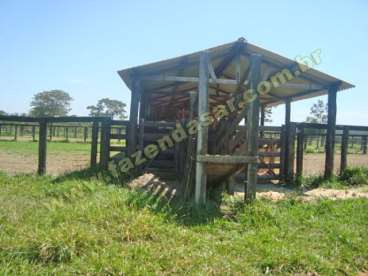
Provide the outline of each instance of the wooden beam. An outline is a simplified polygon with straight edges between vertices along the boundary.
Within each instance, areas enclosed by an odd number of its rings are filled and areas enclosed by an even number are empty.
[[[255,156],[243,156],[223,155],[198,155],[197,158],[197,162],[209,163],[220,164],[236,164],[253,163],[257,163],[259,159]]]
[[[327,130],[325,150],[326,154],[325,159],[325,173],[324,175],[326,179],[332,177],[334,170],[334,158],[335,142],[336,120],[336,112],[337,106],[336,102],[337,90],[337,85],[333,85],[328,88],[328,117]]]
[[[250,89],[254,92],[252,92],[256,98],[248,104],[247,121],[247,146],[246,155],[257,157],[258,155],[258,143],[259,121],[259,109],[260,107],[259,96],[257,92],[257,86],[261,78],[261,63],[262,59],[261,55],[251,55],[250,58],[251,62],[250,75]],[[249,202],[255,199],[256,195],[257,173],[257,163],[249,163],[247,170],[247,179],[245,192],[245,200]]]
[[[199,76],[198,97],[198,115],[199,121],[197,133],[197,156],[207,154],[208,140],[208,126],[205,125],[203,115],[208,112],[208,85],[209,73],[208,69],[209,57],[209,52],[202,52],[200,55]],[[205,170],[205,165],[197,160],[196,165],[196,174],[195,197],[195,204],[204,204],[206,201],[206,192],[207,176]]]
[[[198,83],[200,78],[196,77],[179,76],[165,75],[159,75],[157,76],[152,76],[142,77],[141,80],[146,81],[160,81],[177,82],[194,83]],[[237,86],[238,84],[237,80],[231,79],[218,78],[214,79],[216,80],[208,78],[207,82],[216,84],[229,85]]]

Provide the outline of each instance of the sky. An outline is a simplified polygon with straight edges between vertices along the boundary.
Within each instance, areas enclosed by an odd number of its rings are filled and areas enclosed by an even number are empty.
[[[308,55],[315,49],[322,49],[321,62],[316,69],[354,84],[355,88],[339,92],[337,99],[337,124],[368,125],[368,73],[366,65],[368,61],[368,1],[363,0],[341,1],[258,1],[194,1],[190,0],[182,1],[123,1],[65,0],[61,1],[47,0],[0,0],[0,109],[10,113],[28,113],[33,94],[39,92],[58,88],[69,93],[73,98],[71,115],[89,115],[86,106],[96,104],[99,99],[106,97],[118,99],[130,105],[130,92],[117,74],[117,70],[161,60],[201,50],[234,41],[242,36],[252,43],[292,59],[299,55]],[[292,103],[292,121],[304,121],[317,98]],[[280,125],[284,119],[284,105],[273,110],[273,125]]]

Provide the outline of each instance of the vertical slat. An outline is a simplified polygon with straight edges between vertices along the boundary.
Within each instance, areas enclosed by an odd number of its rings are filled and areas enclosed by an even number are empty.
[[[349,132],[349,128],[345,126],[343,129],[343,133],[341,143],[341,153],[340,170],[340,174],[342,174],[346,168],[347,166],[347,156],[348,148]]]
[[[137,139],[137,124],[139,108],[139,104],[141,93],[141,85],[139,80],[134,80],[132,92],[131,90],[131,97],[130,118],[130,123],[128,135],[128,151],[129,155],[135,152],[136,151]]]
[[[304,149],[304,127],[301,126],[297,137],[297,155],[296,168],[297,172],[296,173],[298,178],[301,178],[303,175],[303,167]]]
[[[86,125],[84,128],[84,139],[83,137],[84,143],[86,143],[88,136],[88,128]]]
[[[198,97],[198,113],[199,123],[197,133],[197,155],[204,155],[207,153],[208,141],[208,127],[202,124],[203,120],[203,115],[208,112],[208,90],[209,72],[208,68],[209,60],[209,52],[202,52],[200,55],[199,74]],[[206,188],[207,176],[205,170],[205,164],[197,161],[196,164],[196,174],[195,197],[195,204],[202,204],[206,202]]]
[[[64,130],[65,134],[65,138],[67,142],[69,139],[69,128],[67,127],[66,126]]]
[[[260,80],[261,70],[261,62],[262,58],[261,55],[252,54],[250,58],[251,62],[250,67],[250,89],[252,89],[253,96],[255,96],[254,100],[248,103],[247,115],[247,119],[246,123],[247,127],[247,154],[251,156],[258,156],[258,145],[259,117],[259,111],[260,107],[259,96],[257,90],[257,86]],[[257,173],[258,166],[257,163],[248,164],[247,172],[247,176],[245,194],[245,200],[249,202],[255,199],[256,195]]]
[[[38,160],[38,175],[42,175],[46,173],[46,165],[47,145],[47,120],[45,119],[41,119],[39,125],[39,131]]]
[[[91,153],[90,166],[92,167],[96,166],[97,162],[97,155],[98,141],[99,123],[96,121],[94,121],[92,127],[92,135],[91,140],[92,138],[91,147]]]
[[[334,170],[334,155],[335,143],[336,121],[336,104],[337,86],[333,85],[328,88],[328,115],[327,132],[325,150],[325,173],[324,175],[326,179],[332,177]]]

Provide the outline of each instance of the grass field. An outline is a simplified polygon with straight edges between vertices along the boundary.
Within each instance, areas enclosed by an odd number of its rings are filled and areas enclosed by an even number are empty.
[[[7,176],[0,173],[0,274],[102,274],[107,275],[120,274],[234,274],[243,275],[268,273],[279,274],[316,273],[325,275],[352,274],[368,270],[368,199],[358,199],[339,201],[324,200],[310,203],[297,202],[294,198],[277,202],[261,200],[248,207],[233,199],[227,198],[221,208],[209,204],[206,209],[198,210],[188,207],[177,208],[152,196],[105,183],[94,177],[60,178],[25,176]]]

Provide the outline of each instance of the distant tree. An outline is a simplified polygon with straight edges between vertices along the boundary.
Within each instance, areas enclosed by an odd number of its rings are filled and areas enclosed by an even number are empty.
[[[3,116],[8,114],[4,111],[2,110],[0,110],[0,115],[4,115]]]
[[[327,104],[325,104],[322,100],[318,100],[317,103],[314,103],[310,110],[310,116],[307,117],[306,122],[311,123],[315,123],[326,124],[327,122]]]
[[[126,109],[126,104],[120,101],[107,98],[103,98],[98,101],[96,105],[86,106],[89,111],[90,116],[95,116],[93,117],[101,116],[105,116],[113,118],[123,119],[127,119],[125,107]]]
[[[70,103],[73,99],[68,93],[61,90],[52,90],[50,91],[45,91],[35,94],[31,103],[31,108],[30,115],[35,117],[48,116],[52,117],[55,116],[66,116],[71,109],[70,107]]]

